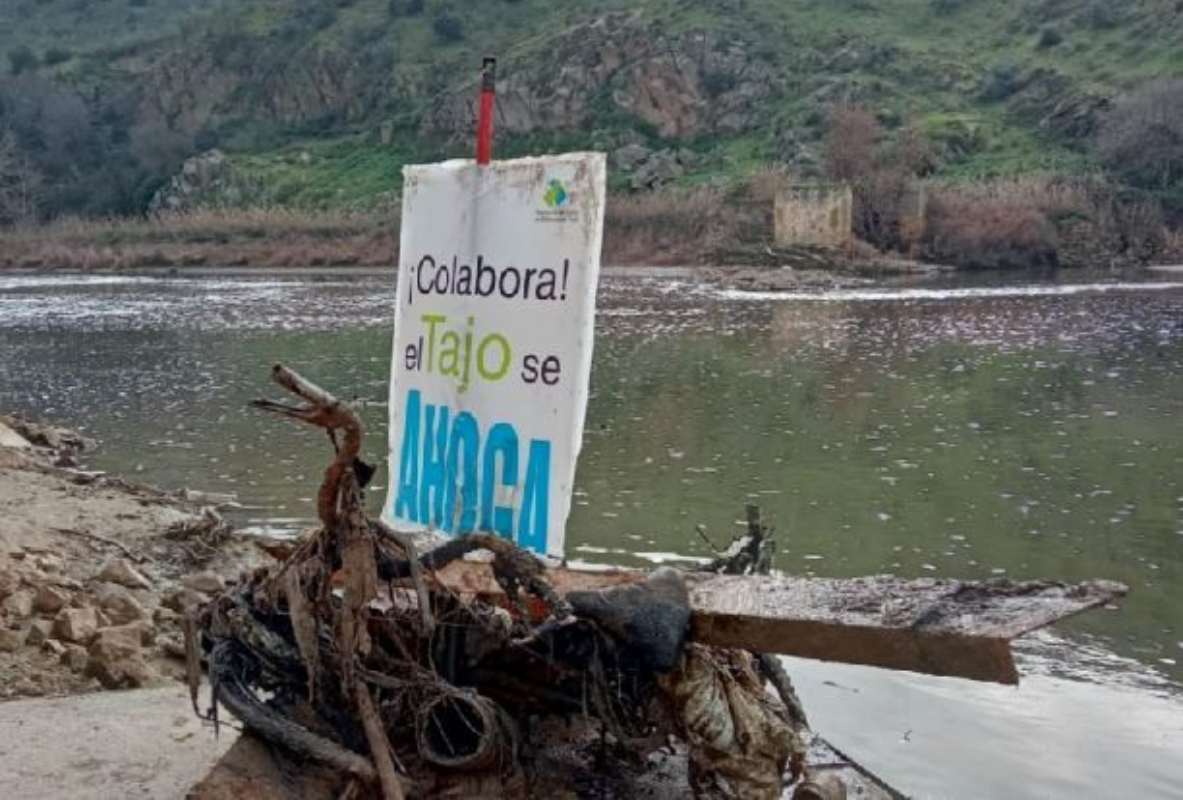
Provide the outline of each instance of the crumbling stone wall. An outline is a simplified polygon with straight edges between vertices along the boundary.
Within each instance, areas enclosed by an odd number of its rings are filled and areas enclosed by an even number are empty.
[[[852,243],[852,190],[848,184],[810,184],[789,187],[777,193],[775,200],[774,233],[777,246],[811,245],[842,248],[848,248]]]

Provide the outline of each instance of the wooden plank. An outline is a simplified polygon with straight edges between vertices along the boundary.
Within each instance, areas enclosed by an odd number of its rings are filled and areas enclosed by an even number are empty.
[[[1052,582],[909,580],[890,577],[843,579],[706,576],[692,581],[693,638],[706,643],[827,660],[1012,684],[1019,682],[1009,645],[1011,639],[1099,605],[1108,604],[1128,591],[1124,585],[1101,581],[1070,585]]]
[[[693,608],[691,638],[704,644],[1016,685],[1018,676],[1009,644],[1011,639],[1086,610],[1113,602],[1129,590],[1124,585],[1106,580],[1071,584],[1046,581],[966,581],[927,579],[908,580],[886,576],[847,579],[686,574]],[[460,560],[435,573],[433,579],[443,587],[459,593],[493,599],[502,594],[487,563]],[[552,568],[547,577],[559,593],[600,588],[643,580],[647,573],[633,570],[581,571]]]

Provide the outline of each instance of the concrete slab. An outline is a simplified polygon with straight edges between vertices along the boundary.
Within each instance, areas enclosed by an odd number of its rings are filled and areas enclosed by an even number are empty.
[[[166,800],[183,798],[238,739],[238,732],[224,725],[217,740],[209,726],[204,725],[192,714],[186,688],[179,687],[0,703],[0,797],[12,800],[143,798]]]

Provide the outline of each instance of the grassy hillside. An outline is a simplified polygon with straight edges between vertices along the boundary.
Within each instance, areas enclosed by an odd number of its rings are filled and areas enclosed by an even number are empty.
[[[676,158],[677,168],[662,180],[691,183],[738,177],[777,162],[803,174],[817,172],[826,108],[847,99],[870,107],[890,131],[915,123],[939,145],[938,174],[957,179],[1042,172],[1077,174],[1097,171],[1092,138],[1113,97],[1151,78],[1183,75],[1183,5],[1174,0],[655,0],[629,3],[615,0],[103,0],[10,0],[0,5],[0,130],[8,127],[39,170],[43,213],[135,211],[189,155],[218,146],[250,190],[249,201],[313,208],[352,208],[382,205],[395,193],[402,162],[469,153],[469,124],[464,103],[475,91],[475,70],[485,52],[500,56],[507,117],[499,121],[499,155],[582,146],[616,151],[631,144]],[[634,165],[613,170],[615,186],[636,185]],[[607,35],[593,23],[608,13],[612,20]]]

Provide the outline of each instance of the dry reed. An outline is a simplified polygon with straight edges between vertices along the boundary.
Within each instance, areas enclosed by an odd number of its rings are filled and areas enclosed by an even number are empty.
[[[255,266],[272,267],[342,265],[393,265],[398,224],[388,216],[350,212],[314,212],[277,208],[273,209],[201,210],[139,218],[86,219],[62,218],[39,226],[20,226],[0,231],[0,266],[34,268],[95,269],[125,269],[143,267],[204,266]]]

